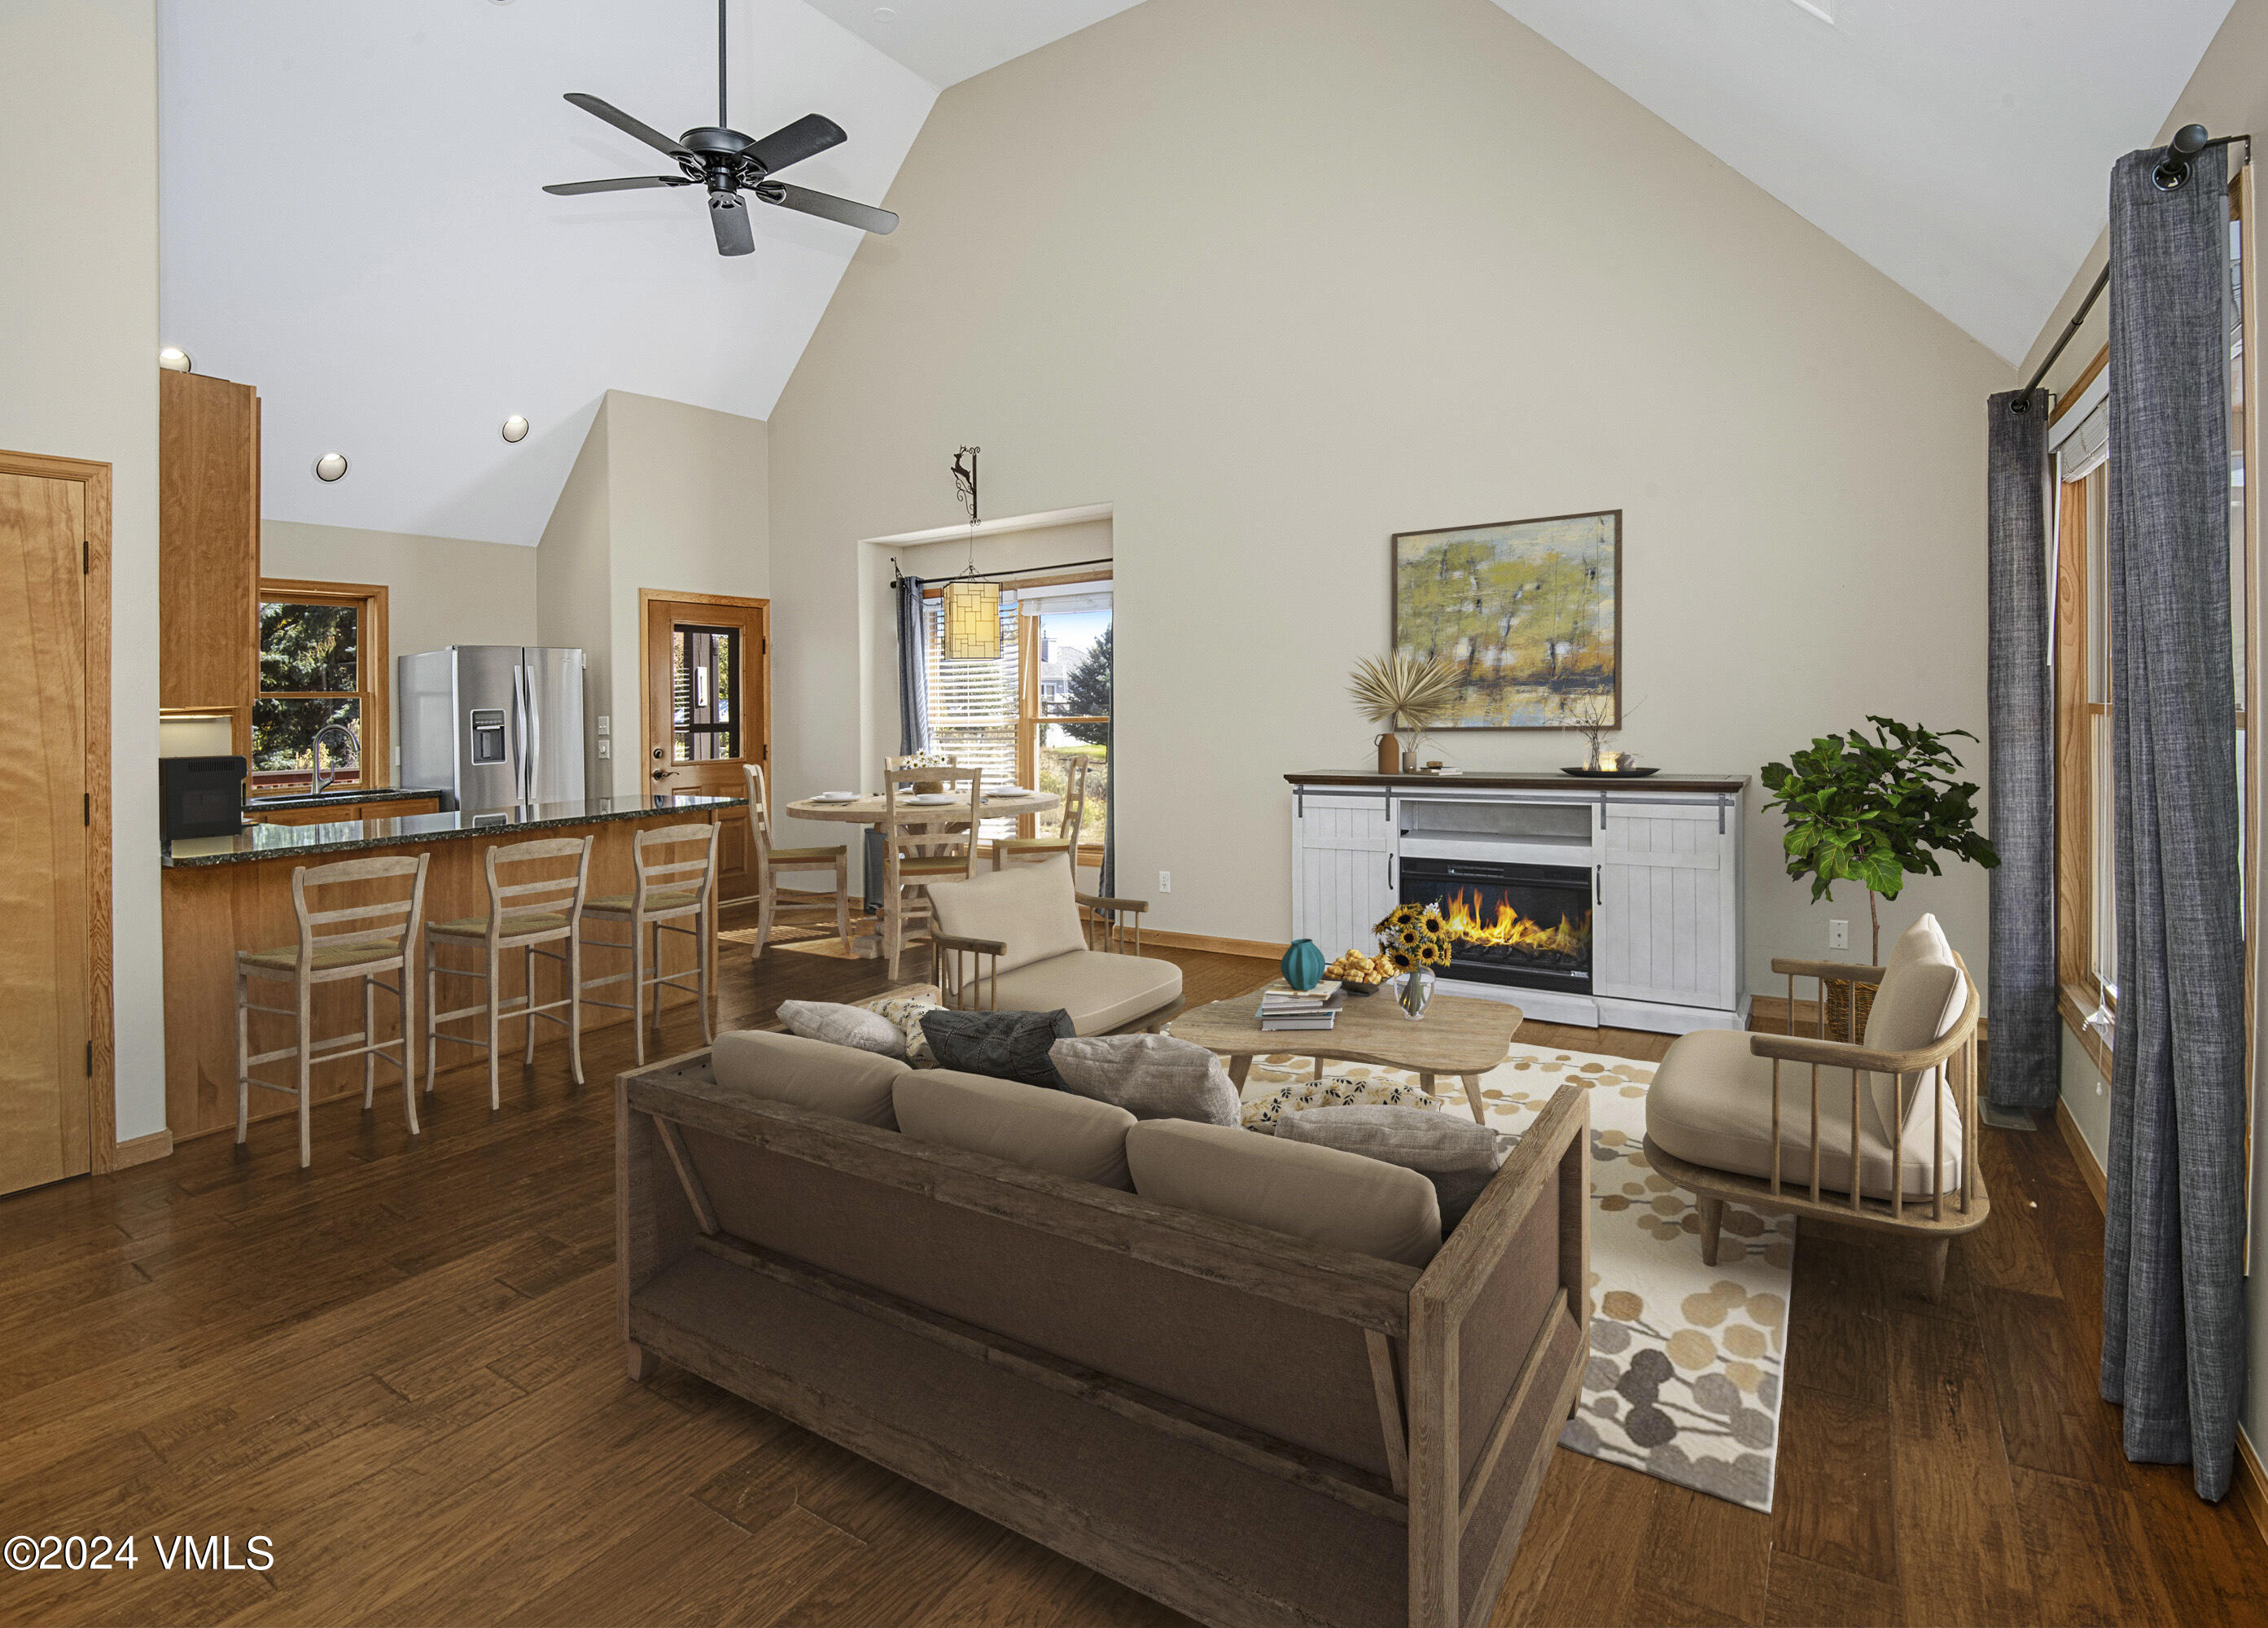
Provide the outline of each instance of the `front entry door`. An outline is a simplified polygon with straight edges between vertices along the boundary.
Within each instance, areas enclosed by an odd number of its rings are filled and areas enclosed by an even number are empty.
[[[86,538],[86,486],[83,481],[0,474],[0,917],[10,925],[0,952],[0,1011],[5,1011],[7,1043],[0,1048],[0,1193],[86,1173],[91,1166],[90,899],[86,843],[90,821],[82,539]]]
[[[768,600],[701,595],[670,596],[644,590],[644,769],[652,791],[739,797],[745,794],[744,763],[755,763],[770,777]],[[718,855],[718,895],[725,900],[750,896],[756,891],[747,818],[737,814],[723,821]]]

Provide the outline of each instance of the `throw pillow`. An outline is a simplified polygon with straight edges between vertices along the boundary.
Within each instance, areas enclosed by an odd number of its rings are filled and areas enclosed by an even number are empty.
[[[1049,1060],[1049,1048],[1059,1039],[1074,1034],[1073,1021],[1063,1008],[1046,1013],[957,1011],[941,1008],[924,1013],[919,1022],[939,1067],[1062,1090],[1066,1084]]]
[[[1445,1100],[1430,1095],[1416,1086],[1395,1084],[1381,1080],[1359,1080],[1344,1077],[1327,1077],[1320,1080],[1286,1086],[1243,1104],[1241,1120],[1246,1128],[1274,1134],[1285,1116],[1317,1109],[1357,1105],[1395,1106],[1422,1109],[1441,1109],[1448,1107]]]
[[[1231,1126],[1237,1123],[1239,1094],[1219,1057],[1200,1045],[1161,1035],[1146,1033],[1063,1039],[1056,1042],[1050,1055],[1069,1091],[1123,1108],[1141,1120],[1175,1119]]]
[[[1335,1148],[1411,1169],[1426,1177],[1435,1187],[1445,1236],[1462,1219],[1501,1165],[1517,1138],[1458,1116],[1399,1106],[1359,1105],[1314,1109],[1285,1116],[1276,1126],[1278,1138]]]
[[[903,1040],[902,1058],[917,1070],[939,1066],[920,1021],[926,1013],[944,1007],[939,990],[934,984],[909,986],[858,1004],[863,1009],[878,1013],[899,1028]]]
[[[905,1036],[900,1026],[881,1014],[859,1006],[825,1002],[792,1000],[781,1002],[777,1013],[781,1023],[794,1035],[906,1060]]]

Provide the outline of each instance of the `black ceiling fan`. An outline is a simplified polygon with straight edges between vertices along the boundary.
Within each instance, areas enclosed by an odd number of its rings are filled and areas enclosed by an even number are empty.
[[[726,256],[747,254],[755,249],[752,231],[741,194],[744,190],[766,203],[880,233],[891,232],[899,222],[895,214],[773,179],[777,172],[845,142],[847,134],[831,120],[813,113],[760,139],[726,127],[725,0],[718,0],[718,125],[691,129],[674,140],[592,94],[571,92],[563,99],[674,158],[681,173],[673,176],[637,177],[547,185],[545,192],[563,195],[644,188],[705,185],[718,251]]]

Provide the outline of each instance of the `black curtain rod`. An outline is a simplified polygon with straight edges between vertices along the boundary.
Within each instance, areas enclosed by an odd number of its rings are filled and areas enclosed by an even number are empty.
[[[2164,190],[2175,190],[2188,179],[2189,161],[2208,148],[2243,142],[2248,149],[2245,162],[2250,163],[2251,137],[2248,133],[2209,139],[2203,125],[2191,125],[2179,131],[2166,150],[2168,156],[2154,173],[2158,185]],[[2028,413],[2032,395],[2083,323],[2108,284],[2110,270],[2107,263],[2066,328],[2023,388],[2010,403],[2010,411],[2018,415]]]
[[[1042,566],[982,572],[959,572],[951,577],[928,579],[942,583],[955,580],[987,579],[1043,573],[1098,564],[1116,564],[1113,557],[1105,557]],[[895,556],[892,556],[895,583],[904,579]]]

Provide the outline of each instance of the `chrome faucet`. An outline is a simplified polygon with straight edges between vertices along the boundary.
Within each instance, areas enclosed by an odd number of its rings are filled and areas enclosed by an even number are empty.
[[[356,738],[351,731],[342,724],[330,723],[317,731],[311,745],[313,765],[311,795],[320,795],[337,777],[335,772],[325,774],[323,748],[326,741],[335,737],[359,759]]]

